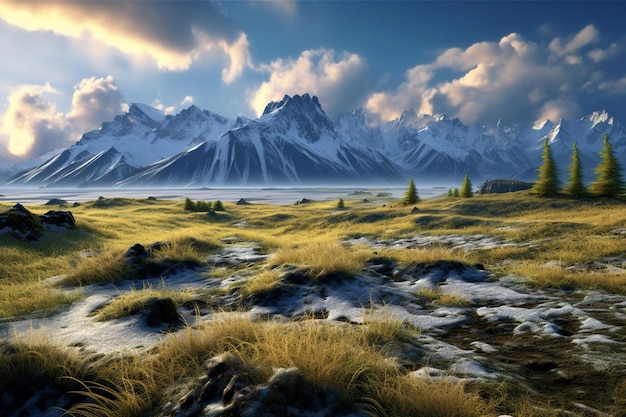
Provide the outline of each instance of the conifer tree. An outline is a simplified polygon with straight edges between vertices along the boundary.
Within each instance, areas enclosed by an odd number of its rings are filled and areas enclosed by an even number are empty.
[[[460,196],[459,191],[459,189],[455,187],[453,190],[453,197],[458,197]]]
[[[408,187],[404,195],[402,202],[407,205],[416,203],[420,200],[419,199],[418,193],[415,185],[413,179],[411,179],[410,178]]]
[[[184,210],[187,211],[197,211],[197,208],[195,203],[188,197],[186,197],[184,201]]]
[[[574,142],[573,147],[571,162],[569,169],[569,182],[564,190],[565,193],[572,196],[582,196],[586,194],[587,190],[584,184],[583,180],[583,176],[582,167],[576,142]]]
[[[343,198],[341,198],[338,200],[337,207],[339,209],[343,209],[345,208],[345,204]]]
[[[544,138],[543,153],[542,157],[543,161],[542,165],[538,170],[539,177],[532,188],[533,192],[541,196],[547,197],[556,195],[558,193],[560,186],[560,182],[558,178],[558,174],[556,165],[552,157],[550,147],[548,143],[548,138]]]
[[[448,197],[453,197],[453,190],[450,188],[448,191]]]
[[[607,197],[613,197],[624,193],[624,184],[622,177],[621,168],[619,162],[613,153],[612,147],[609,141],[609,136],[605,134],[603,147],[600,153],[601,161],[595,169],[596,179],[590,186],[590,192],[596,196]]]
[[[463,183],[460,190],[460,197],[467,198],[473,197],[472,189],[472,185],[468,174],[466,173],[464,177]]]
[[[220,200],[216,200],[213,204],[212,206],[214,211],[225,211],[225,209],[222,202]]]

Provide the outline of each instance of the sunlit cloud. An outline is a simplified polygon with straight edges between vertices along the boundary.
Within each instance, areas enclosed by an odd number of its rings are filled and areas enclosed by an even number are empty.
[[[394,91],[377,92],[370,95],[365,105],[368,109],[385,120],[396,119],[405,110],[412,108],[420,114],[443,113],[451,117],[457,117],[467,123],[493,123],[498,120],[531,122],[543,118],[558,119],[562,117],[578,117],[582,108],[578,102],[581,93],[591,93],[601,91],[624,92],[623,79],[612,81],[606,80],[604,74],[596,64],[609,56],[617,56],[623,49],[616,43],[605,48],[596,46],[600,41],[600,35],[596,28],[590,25],[566,40],[555,38],[545,44],[528,41],[518,34],[512,33],[495,42],[478,42],[465,49],[453,48],[445,50],[431,63],[416,66],[405,73],[405,81]]]
[[[290,95],[309,93],[318,96],[327,113],[334,115],[338,112],[356,107],[364,91],[369,74],[364,59],[359,55],[346,52],[338,53],[333,50],[319,49],[303,51],[297,59],[279,59],[261,67],[261,71],[269,73],[269,79],[261,84],[253,93],[250,100],[250,106],[259,116],[269,102],[281,100],[285,94]]]
[[[93,38],[136,59],[151,59],[159,69],[174,71],[186,70],[201,56],[210,51],[222,51],[230,62],[222,73],[223,82],[230,83],[250,65],[249,45],[245,33],[237,29],[223,13],[213,3],[206,1],[187,2],[183,8],[177,1],[69,1],[23,2],[0,0],[0,18],[12,25],[31,31],[51,31],[59,35],[75,38]]]
[[[16,88],[8,97],[8,106],[5,112],[0,118],[0,138],[5,148],[10,154],[24,158],[32,158],[60,148],[72,145],[84,131],[96,128],[104,121],[112,119],[115,114],[120,114],[125,107],[120,93],[112,77],[84,79],[74,87],[71,110],[66,113],[57,111],[56,100],[63,95],[49,84],[41,85],[26,85]]]

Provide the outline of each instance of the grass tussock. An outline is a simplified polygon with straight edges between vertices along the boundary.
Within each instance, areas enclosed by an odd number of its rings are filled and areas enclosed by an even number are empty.
[[[281,278],[279,273],[274,270],[265,270],[254,276],[243,284],[239,289],[240,294],[245,298],[251,295],[260,295],[268,292],[280,286],[281,284]]]
[[[538,286],[547,287],[569,289],[577,288],[592,289],[603,289],[613,293],[626,294],[626,273],[619,271],[588,271],[572,269],[568,269],[558,264],[538,264],[531,262],[523,262],[512,266],[508,266],[507,270],[512,273],[529,279]]]
[[[444,306],[467,307],[471,305],[471,299],[467,296],[461,293],[456,293],[446,292],[440,289],[422,288],[416,292],[416,296],[420,298],[424,298],[431,302]]]
[[[134,289],[124,293],[94,312],[98,321],[103,321],[112,320],[135,314],[146,308],[149,300],[157,298],[171,298],[176,305],[180,305],[186,301],[196,298],[194,293],[187,291],[178,291],[167,289],[163,283],[156,288],[150,285],[144,285],[144,288],[140,290]]]
[[[13,317],[34,312],[49,313],[64,305],[70,304],[80,298],[81,294],[77,291],[71,292],[63,292],[38,282],[32,282],[17,284],[9,282],[7,283],[0,281],[0,318],[4,318]]]
[[[365,262],[371,254],[371,251],[358,248],[354,248],[346,247],[336,242],[322,241],[315,241],[298,247],[280,250],[270,261],[273,265],[293,264],[308,268],[310,269],[312,274],[317,276],[329,273],[335,273],[354,274],[361,271]]]

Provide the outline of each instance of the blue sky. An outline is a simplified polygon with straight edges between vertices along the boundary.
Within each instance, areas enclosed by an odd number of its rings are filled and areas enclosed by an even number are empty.
[[[526,123],[547,119],[576,118],[604,108],[617,119],[626,122],[626,2],[392,1],[161,1],[0,1],[0,47],[5,58],[0,66],[0,157],[30,158],[73,143],[80,135],[128,109],[129,103],[143,102],[173,114],[192,104],[228,117],[257,117],[268,102],[289,95],[309,93],[317,96],[331,118],[341,112],[364,107],[383,120],[393,120],[410,107],[420,113],[443,113],[467,123]]]

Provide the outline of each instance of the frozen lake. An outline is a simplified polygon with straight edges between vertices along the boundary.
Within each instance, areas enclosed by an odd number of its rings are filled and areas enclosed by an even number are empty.
[[[380,194],[388,195],[393,198],[401,198],[407,187],[379,187],[375,188],[353,187],[297,187],[255,188],[93,188],[29,188],[0,186],[0,202],[30,204],[43,204],[54,198],[65,200],[69,203],[97,200],[100,196],[107,198],[121,197],[142,199],[152,197],[159,199],[176,200],[183,200],[186,196],[193,200],[235,202],[242,198],[251,203],[282,204],[292,204],[304,198],[312,200],[359,199],[374,197]],[[421,198],[430,198],[447,193],[448,187],[418,187],[418,193]]]

